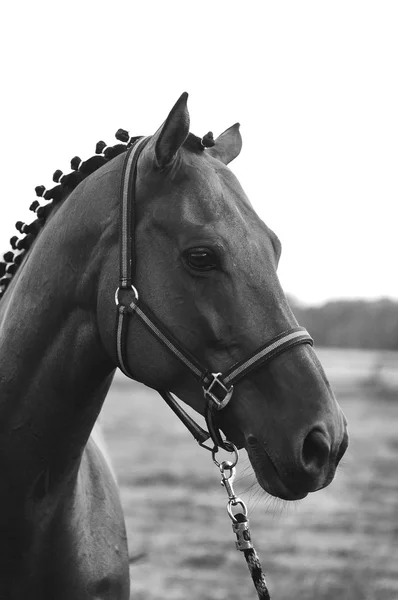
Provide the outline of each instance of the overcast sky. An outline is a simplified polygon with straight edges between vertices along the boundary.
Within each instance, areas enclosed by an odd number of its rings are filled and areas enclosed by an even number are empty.
[[[240,1],[121,1],[37,2],[3,2],[0,23],[0,46],[2,85],[0,117],[1,200],[0,247],[6,251],[16,220],[34,217],[26,209],[34,198],[35,185],[50,185],[54,169],[69,171],[69,161],[76,153],[84,159],[92,155],[99,139],[114,143],[113,133],[121,126],[136,135],[154,133],[182,92],[188,91],[192,131],[200,136],[212,129],[216,135],[239,120],[244,144],[241,156],[231,165],[262,219],[278,234],[283,244],[280,277],[285,290],[307,303],[317,303],[330,298],[398,296],[397,236],[398,158],[398,3],[394,1]]]

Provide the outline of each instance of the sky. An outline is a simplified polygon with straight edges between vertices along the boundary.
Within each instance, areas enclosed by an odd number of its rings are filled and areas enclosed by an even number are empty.
[[[2,89],[0,113],[1,208],[0,213],[0,249],[9,250],[8,241],[15,232],[14,221],[33,219],[27,208],[35,198],[34,187],[40,184],[50,187],[52,174],[58,168],[68,173],[70,159],[77,154],[85,160],[93,154],[98,139],[113,145],[115,131],[121,127],[135,135],[155,133],[182,92],[188,91],[192,133],[203,135],[211,129],[217,135],[239,120],[244,144],[241,155],[230,165],[261,218],[279,235],[283,248],[279,274],[283,289],[305,303],[316,304],[335,298],[375,298],[386,296],[398,299],[397,237],[398,157],[398,3],[394,1],[341,0],[215,1],[95,1],[8,2],[1,10],[0,41]]]

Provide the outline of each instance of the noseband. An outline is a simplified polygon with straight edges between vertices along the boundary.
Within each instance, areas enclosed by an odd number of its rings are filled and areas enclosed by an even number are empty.
[[[184,410],[170,392],[158,389],[159,393],[202,446],[210,437],[215,446],[229,449],[223,440],[216,422],[216,415],[228,405],[233,394],[234,384],[251,372],[288,349],[301,344],[314,344],[312,339],[304,327],[292,328],[276,336],[259,348],[247,358],[236,363],[224,373],[215,373],[208,370],[192,355],[158,319],[145,304],[133,284],[135,271],[134,216],[138,157],[150,138],[146,137],[138,140],[127,152],[122,173],[121,192],[120,245],[120,280],[115,295],[117,310],[116,337],[117,343],[117,358],[120,369],[130,378],[134,379],[128,368],[127,357],[127,333],[129,318],[135,314],[148,329],[174,356],[180,360],[202,386],[205,402],[205,416],[208,432],[201,428]]]

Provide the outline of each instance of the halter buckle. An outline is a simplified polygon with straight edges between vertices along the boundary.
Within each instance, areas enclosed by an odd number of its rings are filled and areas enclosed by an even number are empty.
[[[207,388],[204,386],[202,386],[204,393],[205,398],[208,397],[212,401],[215,406],[217,410],[222,410],[229,402],[232,396],[233,392],[233,388],[232,384],[228,389],[220,377],[222,377],[222,373],[211,373],[212,379]]]

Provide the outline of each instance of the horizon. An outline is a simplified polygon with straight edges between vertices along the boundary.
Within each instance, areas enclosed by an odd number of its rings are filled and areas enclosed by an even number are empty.
[[[370,303],[390,302],[397,305],[398,309],[398,298],[389,296],[361,297],[332,297],[316,302],[307,302],[302,300],[293,294],[286,292],[286,296],[290,304],[296,305],[303,308],[321,308],[330,303],[360,303],[362,302],[372,304]]]

